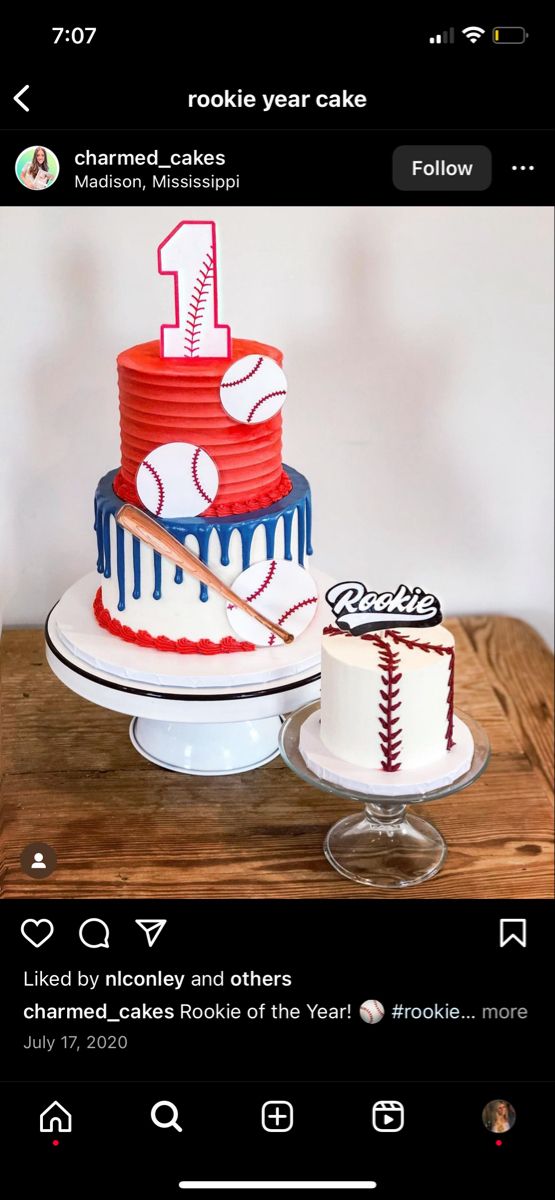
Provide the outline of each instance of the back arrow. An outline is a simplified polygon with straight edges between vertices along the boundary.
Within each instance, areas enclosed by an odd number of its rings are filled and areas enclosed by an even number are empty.
[[[29,89],[30,85],[25,85],[13,98],[14,100],[24,111],[29,112],[29,107],[21,100],[21,96]]]

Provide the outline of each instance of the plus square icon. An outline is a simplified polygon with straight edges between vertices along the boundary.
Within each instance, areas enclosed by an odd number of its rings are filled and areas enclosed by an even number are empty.
[[[293,1105],[288,1101],[267,1100],[262,1107],[262,1127],[267,1132],[287,1132],[291,1130],[293,1126],[293,1118],[294,1114]]]

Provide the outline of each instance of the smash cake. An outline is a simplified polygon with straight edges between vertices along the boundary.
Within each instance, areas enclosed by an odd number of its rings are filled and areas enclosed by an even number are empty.
[[[326,595],[337,622],[324,628],[322,638],[321,706],[301,730],[300,750],[307,765],[321,777],[349,787],[358,782],[361,790],[400,793],[407,787],[442,786],[467,771],[473,758],[473,740],[467,728],[454,714],[455,642],[452,634],[444,627],[438,599],[418,588],[411,591],[402,585],[396,592],[368,592],[362,584],[352,582],[335,584]]]
[[[242,574],[259,565],[256,586],[243,597],[263,609],[267,598],[277,593],[268,615],[288,629],[292,614],[305,628],[317,609],[317,591],[309,575],[297,594],[281,564],[296,564],[301,571],[311,553],[311,494],[306,477],[282,462],[282,408],[287,389],[280,349],[257,341],[232,338],[229,327],[219,324],[215,230],[213,222],[181,222],[159,247],[159,273],[174,276],[176,324],[162,327],[160,339],[125,349],[118,357],[121,465],[101,478],[95,497],[95,523],[100,583],[92,605],[98,624],[112,635],[139,646],[187,654],[224,654],[253,651],[258,641],[235,631],[232,606],[206,584],[199,582],[116,523],[116,515],[124,503],[131,503],[155,517],[161,527],[202,560],[222,582],[232,588]],[[276,590],[276,580],[286,576],[286,584]]]

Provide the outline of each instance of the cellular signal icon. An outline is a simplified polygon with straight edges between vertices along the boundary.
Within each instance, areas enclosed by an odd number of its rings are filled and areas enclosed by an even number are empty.
[[[455,30],[452,26],[449,30],[445,30],[441,33],[429,37],[430,44],[453,44],[455,40]]]

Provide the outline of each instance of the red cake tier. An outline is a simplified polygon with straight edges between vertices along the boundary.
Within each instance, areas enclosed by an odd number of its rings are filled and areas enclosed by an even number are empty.
[[[220,516],[251,511],[273,504],[291,491],[291,483],[282,466],[282,417],[280,412],[267,421],[256,425],[240,424],[229,417],[220,402],[220,382],[231,362],[248,355],[264,355],[272,358],[281,366],[282,354],[277,348],[252,341],[233,339],[231,360],[187,361],[160,358],[159,341],[141,344],[124,351],[118,356],[121,442],[121,468],[114,482],[114,490],[122,500],[140,504],[135,485],[136,472],[141,462],[156,447],[174,441],[188,442],[203,448],[215,461],[219,474],[219,489],[215,500],[203,516]]]

